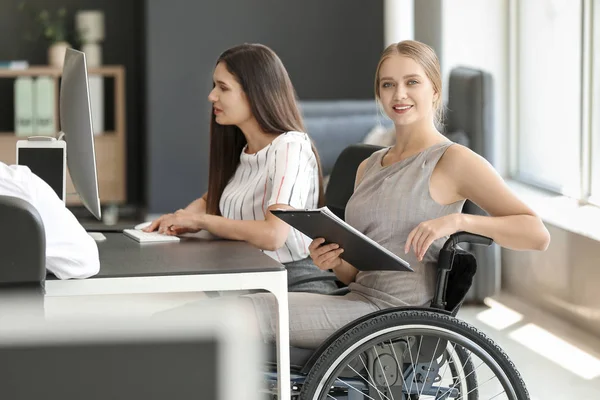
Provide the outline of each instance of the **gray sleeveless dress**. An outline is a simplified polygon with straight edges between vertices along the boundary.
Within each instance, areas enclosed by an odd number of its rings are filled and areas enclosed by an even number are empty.
[[[359,272],[355,281],[349,285],[350,293],[340,296],[296,292],[288,294],[290,330],[290,345],[299,347],[315,348],[339,328],[360,317],[380,309],[404,305],[427,306],[433,297],[438,253],[446,238],[435,241],[426,253],[423,262],[418,262],[413,251],[404,255],[404,246],[409,234],[419,223],[461,211],[464,201],[457,202],[450,205],[440,205],[431,198],[429,191],[430,178],[437,163],[452,142],[443,142],[435,145],[406,159],[383,168],[380,161],[389,149],[384,149],[373,154],[368,160],[363,177],[346,207],[346,220],[354,227],[410,263],[415,272],[399,272],[387,271]],[[259,327],[265,341],[274,341],[277,327],[277,304],[272,293],[258,293],[242,297],[251,301],[257,316]]]
[[[385,167],[380,164],[389,147],[376,152],[368,159],[363,177],[346,206],[346,221],[361,232],[410,263],[415,272],[371,271],[359,272],[355,280],[349,287],[351,291],[362,294],[381,308],[405,305],[427,306],[431,300],[434,292],[436,276],[436,266],[439,252],[447,237],[434,241],[426,253],[422,262],[417,261],[414,251],[404,254],[404,248],[409,234],[419,223],[454,213],[460,213],[465,201],[461,201],[448,205],[441,205],[433,200],[429,191],[430,178],[437,163],[452,142],[443,142],[432,146],[408,158]]]

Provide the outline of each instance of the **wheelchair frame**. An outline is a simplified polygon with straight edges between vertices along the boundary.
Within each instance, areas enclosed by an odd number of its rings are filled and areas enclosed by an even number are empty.
[[[455,318],[471,284],[470,280],[454,303],[447,304],[448,284],[452,273],[456,254],[460,249],[457,245],[465,243],[489,246],[493,243],[492,239],[467,232],[457,232],[449,237],[440,251],[438,262],[438,271],[435,292],[430,307],[414,307],[408,306],[391,308],[377,311],[366,315],[353,321],[339,329],[316,349],[300,369],[292,372],[292,398],[311,399],[304,389],[316,379],[323,379],[323,377],[315,377],[316,371],[322,372],[323,367],[319,364],[326,363],[335,352],[343,354],[346,349],[335,349],[364,326],[377,324],[384,325],[380,322],[400,317],[400,321],[408,317],[417,326],[420,322],[430,327],[442,324],[450,324],[450,331],[462,331],[462,336],[458,334],[457,339],[466,341],[476,340],[486,348],[492,360],[498,360],[493,368],[516,387],[510,394],[510,399],[523,400],[530,399],[524,382],[512,363],[500,348],[484,335],[469,325]],[[403,399],[419,399],[413,395],[426,395],[441,390],[435,384],[434,379],[428,379],[432,373],[428,370],[424,381],[413,388],[412,382],[418,372],[415,367],[407,376],[411,381],[411,388],[399,397]],[[375,358],[372,354],[367,356],[369,365],[366,372],[371,376],[382,376],[388,379],[385,371],[393,371],[392,365],[383,366],[380,361],[379,369],[371,362]],[[404,346],[404,350],[415,345],[410,343],[395,344],[381,349],[376,358],[380,360],[382,355],[393,350],[396,354],[395,346]],[[404,371],[387,372],[389,380],[394,379],[398,382],[398,376],[402,375],[402,381],[406,380]],[[477,386],[476,376],[468,377],[473,374],[474,370],[465,377],[465,384]],[[468,360],[461,359],[460,353],[457,359],[469,369]],[[450,398],[453,392],[449,391],[438,399]],[[438,352],[437,347],[431,354],[431,361]],[[476,392],[467,400],[478,399]],[[277,376],[267,372],[269,379]],[[394,326],[401,328],[402,321]],[[402,383],[395,385],[402,389]]]

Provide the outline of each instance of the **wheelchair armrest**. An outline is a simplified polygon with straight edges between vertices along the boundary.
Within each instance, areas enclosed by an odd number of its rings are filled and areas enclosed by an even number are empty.
[[[444,250],[452,250],[460,243],[468,243],[472,244],[489,246],[493,243],[492,239],[488,237],[463,231],[457,232],[451,235],[445,243],[443,247]]]
[[[453,312],[458,311],[458,307],[462,302],[472,282],[473,276],[477,268],[476,261],[473,255],[469,253],[470,258],[462,255],[464,251],[457,247],[459,243],[466,243],[490,246],[493,242],[492,239],[484,236],[462,231],[452,234],[445,243],[439,253],[438,262],[438,274],[435,292],[431,303],[431,307],[439,309],[445,309],[448,305]],[[450,302],[449,306],[446,301],[446,294],[449,281],[453,282],[451,289]],[[459,254],[461,262],[458,266],[458,271],[453,271],[455,258]]]
[[[438,262],[438,270],[451,270],[455,252],[459,243],[466,243],[489,246],[493,243],[492,239],[484,236],[463,231],[461,231],[453,234],[447,239],[439,253]]]

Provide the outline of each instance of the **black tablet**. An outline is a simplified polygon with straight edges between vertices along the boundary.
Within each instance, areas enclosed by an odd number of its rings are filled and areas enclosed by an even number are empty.
[[[413,271],[409,263],[404,260],[366,236],[333,214],[327,207],[310,210],[271,210],[271,213],[312,239],[323,237],[327,243],[338,243],[344,250],[340,257],[361,271],[389,270],[394,271]]]

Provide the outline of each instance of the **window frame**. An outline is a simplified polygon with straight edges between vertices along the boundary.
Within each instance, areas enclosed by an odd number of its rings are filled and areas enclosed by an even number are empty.
[[[543,182],[522,170],[519,159],[519,144],[520,140],[519,123],[520,114],[519,95],[519,48],[520,44],[519,17],[519,2],[528,0],[509,0],[508,20],[509,44],[509,103],[508,170],[510,179],[548,191],[577,198],[581,204],[593,204],[600,207],[600,0],[582,0],[582,19],[581,30],[582,44],[580,65],[581,69],[581,83],[580,148],[579,164],[580,172],[579,195],[574,196],[561,190],[557,185],[550,182]],[[598,193],[592,193],[594,188]]]

